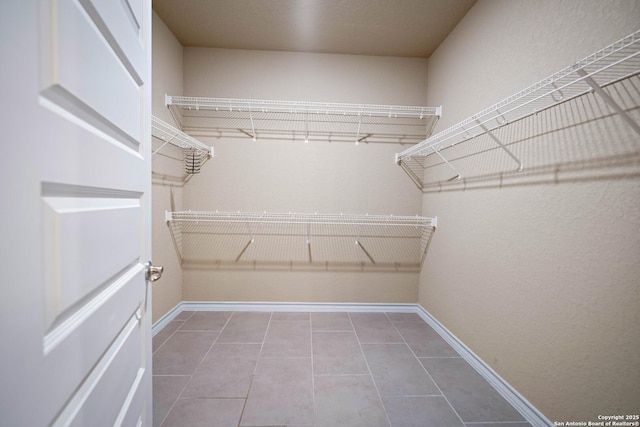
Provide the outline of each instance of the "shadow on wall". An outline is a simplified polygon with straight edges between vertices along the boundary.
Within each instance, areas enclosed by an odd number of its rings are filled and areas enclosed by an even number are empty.
[[[441,151],[461,175],[462,179],[453,178],[452,168],[436,156],[423,157],[416,160],[419,164],[413,166],[417,176],[423,173],[421,185],[423,193],[432,193],[518,186],[557,184],[582,181],[628,179],[640,177],[640,135],[607,105],[603,99],[592,93],[584,95],[496,129],[493,133],[524,165],[524,171],[518,172],[519,165],[486,134]],[[640,125],[640,75],[609,85],[605,90],[636,123]]]
[[[294,224],[263,224],[236,222],[226,223],[186,222],[170,221],[168,225],[173,238],[177,255],[184,268],[199,269],[232,270],[348,271],[362,271],[419,272],[435,230],[433,227],[397,227],[386,225],[376,225]]]

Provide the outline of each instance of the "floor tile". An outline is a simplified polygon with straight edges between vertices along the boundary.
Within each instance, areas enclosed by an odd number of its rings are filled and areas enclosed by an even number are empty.
[[[190,378],[189,376],[158,376],[154,375],[152,380],[153,382],[153,426],[155,427],[159,426],[165,418],[185,387]]]
[[[370,375],[348,375],[324,376],[315,376],[314,381],[316,417],[316,426],[321,427],[366,427],[389,426],[389,424],[379,397]]]
[[[253,343],[262,343],[264,338],[271,315],[271,313],[259,312],[235,312],[228,321],[218,340],[220,342]]]
[[[513,407],[505,400],[416,313],[273,312],[183,312],[154,336],[153,373],[154,427],[178,426],[223,425],[262,427],[386,426],[457,427],[531,427]]]
[[[193,375],[182,395],[183,398],[223,398],[246,398],[247,396],[260,351],[261,344],[235,344],[215,343]]]
[[[152,351],[155,352],[176,330],[180,328],[184,321],[175,321],[175,320],[168,323],[164,326],[162,330],[161,330],[153,336],[152,341],[152,347],[153,345]]]
[[[463,359],[453,358],[424,358],[420,360],[461,418],[466,422],[496,422],[523,421],[522,416],[479,374]]]
[[[191,375],[196,369],[198,365],[214,342],[220,332],[202,331],[183,331],[177,330],[153,355],[153,373],[157,375]]]
[[[418,357],[459,357],[459,354],[432,328],[424,322],[406,321],[394,322],[394,325],[407,343]]]
[[[348,313],[351,319],[355,329],[358,338],[361,343],[403,343],[404,341],[384,313]]]
[[[310,322],[310,312],[273,312],[271,320],[299,321],[303,321]]]
[[[411,396],[409,397],[387,397],[383,398],[383,402],[390,420],[393,427],[464,427],[464,425],[443,396]]]
[[[353,327],[350,319],[348,313],[344,312],[313,312],[311,316],[312,327],[313,331],[352,331]]]
[[[313,332],[313,364],[314,374],[369,374],[368,368],[356,336],[354,331],[322,331],[318,332]]]
[[[514,423],[509,422],[503,423],[505,422],[491,423],[492,422],[486,423],[464,423],[465,427],[533,427],[530,423],[522,421],[524,422],[512,422]]]
[[[242,411],[244,400],[240,399],[178,399],[175,405],[162,425],[164,427],[237,427]]]
[[[234,312],[201,311],[203,312],[196,312],[179,328],[182,330],[222,330],[228,320],[233,313]]]
[[[177,315],[174,319],[174,320],[185,321],[189,319],[194,313],[197,313],[194,311],[183,311]]]
[[[275,321],[272,319],[268,328],[262,349],[261,357],[311,357],[311,327],[309,322],[293,321]]]
[[[241,421],[241,426],[264,426],[298,424],[314,424],[312,365],[311,358],[261,358],[258,363]]]
[[[406,344],[362,344],[364,353],[377,387],[383,397],[394,396],[439,395],[439,390]]]
[[[389,320],[393,322],[400,321],[411,321],[424,322],[423,320],[418,314],[414,313],[401,313],[387,312],[386,314]]]

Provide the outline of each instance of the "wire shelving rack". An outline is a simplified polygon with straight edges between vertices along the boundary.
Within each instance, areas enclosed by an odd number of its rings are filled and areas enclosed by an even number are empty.
[[[160,141],[160,147],[153,151],[153,155],[157,154],[165,148],[169,144],[183,150],[185,169],[186,174],[198,174],[203,163],[214,156],[214,148],[207,145],[188,135],[184,132],[167,123],[155,116],[152,116],[152,136]]]
[[[220,98],[192,97],[165,95],[165,102],[179,126],[185,131],[195,135],[222,137],[238,137],[249,140],[289,139],[309,141],[350,141],[356,144],[374,142],[389,142],[414,144],[426,138],[431,132],[441,114],[441,107],[359,104]]]
[[[462,175],[444,155],[444,151],[461,143],[475,140],[482,135],[488,135],[513,161],[519,172],[526,166],[508,148],[509,141],[502,141],[493,133],[497,129],[589,93],[595,93],[640,136],[640,125],[603,89],[608,86],[640,74],[640,30],[631,34],[511,96],[397,154],[395,160],[405,171],[419,188],[424,188],[424,176],[425,158],[434,155],[453,170],[453,179],[461,179]]]
[[[282,213],[251,212],[182,211],[178,212],[166,212],[166,221],[171,233],[178,258],[185,264],[208,265],[217,268],[244,266],[280,266],[329,269],[333,268],[386,269],[409,271],[419,271],[432,235],[437,225],[437,218],[416,216]]]

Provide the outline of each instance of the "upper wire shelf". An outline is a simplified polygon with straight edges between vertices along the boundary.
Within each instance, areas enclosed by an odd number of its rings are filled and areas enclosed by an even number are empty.
[[[245,212],[205,211],[188,211],[172,212],[166,211],[166,221],[198,222],[253,223],[273,224],[350,225],[376,225],[393,226],[434,227],[438,224],[436,218],[416,216],[375,215],[341,214],[293,213]]]
[[[152,135],[157,138],[165,142],[184,149],[193,149],[201,151],[208,154],[213,157],[214,153],[214,148],[207,145],[188,135],[182,131],[167,123],[155,116],[152,116]]]
[[[181,262],[189,264],[208,265],[218,268],[293,266],[300,268],[330,269],[334,268],[379,269],[409,271],[418,271],[426,253],[428,244],[437,224],[437,219],[418,216],[280,213],[252,212],[183,211],[179,212],[166,212],[166,221],[169,227],[177,254]]]
[[[202,165],[205,161],[214,156],[214,149],[158,118],[152,115],[152,136],[162,141],[162,145],[152,153],[154,155],[161,151],[168,143],[184,150],[184,156],[185,170],[187,174],[194,174],[199,173]]]
[[[519,172],[523,170],[524,165],[491,131],[588,93],[595,92],[630,126],[640,135],[640,127],[602,88],[633,76],[640,73],[640,30],[639,30],[594,53],[511,96],[397,154],[395,160],[409,174],[420,188],[423,184],[419,172],[414,171],[416,162],[415,157],[437,154],[456,174],[455,178],[461,179],[461,174],[444,157],[441,152],[460,143],[472,140],[481,135],[486,134],[496,143],[517,163]]]
[[[431,132],[441,114],[441,107],[332,103],[220,98],[188,97],[166,95],[165,103],[182,129],[191,133],[224,137],[236,137],[249,138],[255,140],[292,138],[306,141],[317,140],[364,142],[383,142],[416,143],[427,137]]]

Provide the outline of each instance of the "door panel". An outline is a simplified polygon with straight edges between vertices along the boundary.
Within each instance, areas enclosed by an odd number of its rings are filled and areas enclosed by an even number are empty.
[[[127,266],[138,261],[142,230],[140,222],[141,218],[140,199],[90,198],[62,198],[44,197],[43,230],[45,277],[51,282],[46,285],[50,295],[47,306],[48,319],[53,320],[109,281],[115,272],[121,271]],[[114,253],[110,249],[121,245],[121,250]]]
[[[0,357],[0,426],[62,426],[151,425],[151,353],[150,288],[145,279],[144,262],[150,259],[150,64],[150,0],[140,2],[84,0],[26,0],[6,3],[0,16],[0,81],[2,92],[11,102],[0,106],[6,123],[0,167],[0,198],[3,202],[3,216],[0,222],[3,241],[12,243],[0,247],[2,282],[0,304],[0,339],[4,345]]]
[[[135,54],[130,61],[105,24],[111,24],[111,20],[105,23],[92,7],[88,11],[83,6],[92,6],[89,2],[78,3],[74,1],[54,1],[43,13],[51,15],[43,17],[42,22],[49,24],[41,30],[46,41],[42,48],[42,60],[48,73],[42,75],[42,95],[83,120],[137,151],[142,136],[143,124],[141,115],[143,101],[140,72],[144,63],[143,47],[133,27],[129,25],[129,34],[137,43],[129,43],[131,53]],[[101,2],[110,3],[124,11],[121,2]],[[124,34],[121,29],[116,35]]]
[[[141,329],[137,318],[132,316],[114,342],[85,380],[53,424],[62,426],[67,425],[81,427],[98,425],[113,426],[121,411],[130,409],[123,406],[131,389],[137,382],[138,374],[142,364],[140,347],[141,339]]]
[[[144,65],[142,52],[144,48],[141,43],[141,33],[142,3],[136,4],[136,11],[124,0],[118,2],[114,1],[107,2],[98,0],[82,0],[81,2],[84,8],[92,17],[93,22],[99,27],[105,39],[111,40],[109,44],[137,83],[142,84],[141,76],[144,71]]]
[[[93,376],[97,366],[111,352],[118,347],[118,336],[122,334],[123,326],[135,319],[144,333],[148,332],[137,316],[146,314],[144,288],[131,285],[144,280],[144,270],[137,264],[93,299],[82,306],[82,310],[72,317],[62,322],[46,334],[43,343],[45,358],[43,369],[48,372],[47,378],[54,386],[56,392],[48,396],[45,403],[52,411],[60,409],[79,386],[85,378]],[[130,362],[133,367],[147,370],[148,365],[138,365],[140,356]],[[148,351],[145,346],[137,351],[143,356]]]

